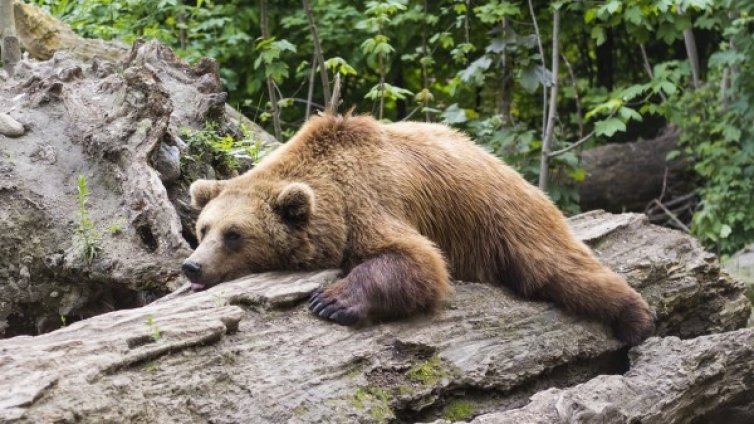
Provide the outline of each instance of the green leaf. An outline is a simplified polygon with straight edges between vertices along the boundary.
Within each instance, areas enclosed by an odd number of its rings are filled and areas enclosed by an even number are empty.
[[[742,134],[740,129],[737,128],[730,125],[725,125],[722,132],[725,140],[731,142],[736,142],[740,140]]]
[[[644,15],[643,15],[640,7],[636,5],[633,5],[626,10],[624,14],[625,20],[630,23],[637,26],[641,25],[644,20]]]
[[[447,124],[460,124],[466,122],[468,119],[465,109],[460,108],[456,102],[445,109],[445,111],[441,115],[443,122]]]
[[[590,33],[591,37],[595,40],[597,45],[602,45],[606,40],[606,33],[604,27],[603,27],[599,25],[595,25],[591,30]]]
[[[618,118],[614,117],[606,120],[595,122],[595,133],[597,136],[604,135],[610,137],[614,135],[618,131],[622,132],[626,132],[626,126],[624,122]]]
[[[486,55],[481,57],[473,62],[465,69],[461,71],[459,75],[464,82],[468,82],[472,80],[472,79],[480,83],[483,81],[480,77],[490,66],[493,60]]]
[[[720,235],[720,238],[724,239],[728,237],[731,233],[732,232],[732,228],[728,225],[727,224],[723,224],[721,227],[719,235]]]
[[[625,123],[629,121],[629,120],[633,120],[641,122],[643,117],[635,110],[631,108],[627,107],[621,107],[618,112],[618,113]]]

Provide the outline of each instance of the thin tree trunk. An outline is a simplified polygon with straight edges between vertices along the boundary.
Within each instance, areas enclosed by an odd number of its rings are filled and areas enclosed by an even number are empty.
[[[532,0],[528,0],[528,4],[534,28],[542,63],[543,73],[546,73],[547,68],[545,62],[545,56],[538,24],[533,5]],[[542,81],[543,89],[543,104],[542,133],[543,141],[545,137],[547,126],[547,109],[548,101],[547,86],[544,81]]]
[[[697,90],[700,86],[700,68],[698,55],[693,29],[689,28],[684,31],[684,40],[692,74],[692,79],[694,87]]]
[[[181,49],[186,49],[187,45],[187,34],[185,24],[186,26],[186,15],[183,13],[179,13],[177,17],[178,22],[182,25],[179,31],[179,44]]]
[[[12,76],[14,72],[15,65],[20,61],[21,53],[19,40],[16,33],[13,0],[0,0],[0,49],[2,49],[2,63],[8,74]]]
[[[308,121],[311,111],[311,105],[313,100],[314,82],[316,71],[318,61],[316,51],[312,58],[312,66],[309,78],[309,83],[307,97],[307,102],[305,116],[305,121]]]
[[[330,109],[330,97],[331,91],[325,63],[324,56],[316,25],[316,24],[310,2],[307,0],[302,0],[305,11],[308,21],[309,27],[312,37],[313,44],[315,49],[315,53],[319,66],[324,96],[324,102],[326,110]]]
[[[378,56],[378,63],[380,71],[380,80],[379,109],[378,114],[379,120],[383,120],[384,100],[384,94],[385,74],[383,56],[381,53]]]
[[[700,88],[700,68],[697,48],[692,26],[688,28],[683,31],[683,33],[686,52],[691,70],[692,78],[692,82],[695,89]],[[680,6],[678,12],[681,16],[686,12]]]
[[[271,105],[275,136],[278,141],[282,140],[282,131],[280,121],[278,102],[274,86],[274,82],[270,76],[266,76],[266,82]],[[260,15],[262,38],[267,39],[270,37],[268,23],[267,0],[261,0]]]
[[[544,192],[547,188],[550,152],[553,137],[557,111],[558,82],[559,66],[559,42],[560,16],[559,9],[555,8],[553,12],[552,73],[552,87],[550,92],[548,118],[545,135],[543,142],[540,166],[539,187]]]
[[[511,122],[511,117],[510,113],[512,104],[513,84],[513,79],[512,70],[514,69],[513,60],[504,50],[501,55],[502,68],[501,77],[501,90],[499,100],[498,113],[503,121],[503,125],[507,125]],[[504,40],[510,30],[510,18],[505,16],[501,22],[501,36]]]
[[[384,104],[384,93],[385,75],[386,71],[385,70],[383,54],[381,52],[378,56],[378,63],[380,75],[379,90],[379,105],[378,116],[379,120],[383,120]],[[383,31],[382,24],[380,24],[378,34],[382,35]]]
[[[427,66],[423,59],[429,54],[427,39],[427,24],[426,17],[428,14],[428,0],[424,0],[423,5],[424,17],[422,27],[422,60],[420,60],[422,73],[423,86],[429,93],[429,76]],[[429,100],[428,96],[425,96],[423,108],[427,109]],[[425,110],[425,121],[430,123],[430,113]]]

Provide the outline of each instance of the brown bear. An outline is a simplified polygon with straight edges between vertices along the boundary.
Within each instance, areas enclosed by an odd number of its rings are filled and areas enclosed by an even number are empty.
[[[630,345],[638,344],[655,330],[648,304],[624,279],[599,262],[588,247],[574,237],[563,215],[542,191],[465,136],[441,124],[407,122],[383,124],[368,116],[320,116],[310,119],[294,137],[247,173],[225,181],[198,180],[190,188],[193,206],[203,208],[196,224],[199,245],[182,267],[196,290],[250,273],[277,270],[307,270],[341,267],[343,278],[310,296],[310,307],[317,315],[344,325],[350,325],[432,311],[451,293],[450,278],[506,285],[525,298],[549,300],[579,314],[611,324],[617,337]]]

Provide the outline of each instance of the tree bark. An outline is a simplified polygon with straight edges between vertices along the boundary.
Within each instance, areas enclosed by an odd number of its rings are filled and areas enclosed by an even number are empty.
[[[318,319],[304,305],[310,292],[336,278],[337,270],[306,274],[261,274],[226,283],[202,292],[186,295],[179,292],[142,308],[118,311],[88,319],[39,337],[19,337],[0,341],[0,419],[40,422],[80,418],[92,422],[349,422],[430,421],[444,416],[460,401],[472,406],[474,415],[525,407],[531,394],[550,388],[625,378],[627,383],[655,384],[645,390],[624,393],[631,399],[659,399],[659,393],[673,394],[666,406],[644,409],[647,414],[661,408],[667,422],[679,422],[688,413],[713,409],[724,401],[706,402],[723,392],[727,400],[751,387],[751,334],[740,332],[699,341],[680,342],[675,338],[651,339],[629,356],[605,325],[575,317],[545,302],[522,301],[503,288],[473,283],[457,283],[454,297],[438,315],[350,329]],[[657,311],[657,335],[690,338],[713,332],[734,330],[744,325],[751,310],[742,286],[720,271],[712,255],[704,252],[697,241],[678,232],[650,225],[640,215],[589,213],[570,220],[576,235],[594,247],[601,260],[625,276]],[[602,384],[588,395],[612,400],[611,393],[631,386]],[[644,364],[659,356],[667,356],[654,371]],[[688,375],[719,375],[725,378],[682,379]],[[630,357],[634,364],[625,377],[598,374],[624,374]],[[581,392],[577,386],[568,402],[577,402]],[[685,399],[675,416],[672,407]],[[665,375],[671,380],[650,380]]]
[[[708,423],[754,423],[754,328],[738,331],[701,337],[685,341],[674,337],[652,340],[632,351],[630,371],[624,375],[603,375],[577,386],[565,389],[551,388],[533,396],[530,403],[522,408],[504,412],[480,415],[469,424],[502,424],[597,423],[636,423],[679,424],[691,422]],[[433,424],[443,424],[449,421],[442,420]]]

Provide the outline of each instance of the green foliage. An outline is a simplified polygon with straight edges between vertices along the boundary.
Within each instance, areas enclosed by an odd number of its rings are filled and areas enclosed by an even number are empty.
[[[274,36],[267,39],[262,39],[255,45],[258,52],[257,58],[254,62],[254,69],[258,69],[263,63],[265,77],[270,77],[277,82],[281,82],[289,76],[287,64],[279,60],[283,52],[287,51],[296,53],[296,47],[286,40],[276,40]]]
[[[149,334],[152,339],[156,342],[160,340],[161,334],[159,328],[152,315],[148,314],[146,318],[146,322],[148,329]]]
[[[419,119],[444,122],[469,132],[481,144],[519,170],[531,183],[538,180],[544,118],[543,95],[551,89],[552,18],[555,7],[561,13],[559,94],[552,150],[561,150],[586,137],[583,148],[655,135],[666,122],[675,122],[684,129],[683,152],[691,157],[701,201],[691,229],[709,246],[729,253],[754,236],[749,185],[754,136],[745,123],[752,122],[754,111],[754,39],[751,27],[754,2],[743,0],[607,0],[595,2],[535,2],[533,18],[525,1],[485,0],[470,2],[459,0],[375,0],[364,2],[313,0],[312,5],[328,74],[341,74],[343,105],[390,120]],[[321,108],[324,96],[313,62],[314,49],[307,18],[299,0],[269,1],[270,38],[260,38],[259,4],[236,0],[184,2],[176,0],[93,0],[69,1],[37,0],[85,36],[131,42],[139,37],[161,39],[190,61],[208,55],[220,61],[221,75],[233,102],[256,121],[270,125],[265,77],[272,77],[279,92],[283,133],[290,136],[305,117],[309,82],[314,81],[312,104]],[[245,143],[210,125],[203,130],[184,132],[190,147],[184,164],[200,157],[229,172],[239,167],[239,155],[256,160],[264,154],[253,139]],[[549,194],[566,213],[578,212],[578,184],[586,177],[580,162],[580,147],[551,159]],[[692,89],[683,32],[691,29],[696,36],[705,87]],[[724,99],[719,91],[724,74],[731,81]],[[534,33],[532,18],[537,19],[541,44]]]
[[[87,265],[91,264],[96,257],[100,249],[99,244],[101,237],[95,230],[94,224],[89,215],[87,205],[89,197],[89,193],[87,181],[85,175],[79,175],[77,181],[77,192],[76,199],[78,207],[77,212],[77,226],[75,230],[76,235],[76,239],[80,247],[82,258]]]
[[[182,170],[185,170],[189,162],[201,161],[209,163],[216,169],[225,174],[230,174],[238,170],[240,165],[239,160],[249,161],[252,165],[257,164],[269,152],[263,146],[262,141],[255,138],[254,133],[242,125],[242,133],[240,138],[235,138],[232,134],[222,133],[216,123],[207,122],[204,129],[198,130],[193,130],[186,128],[181,129],[181,133],[188,147],[188,153],[181,156]]]
[[[476,413],[476,407],[471,402],[461,399],[454,399],[446,404],[441,411],[442,418],[451,422],[468,420],[470,418]]]
[[[669,112],[672,121],[682,129],[681,152],[691,158],[691,166],[700,179],[698,193],[701,199],[700,208],[694,215],[691,228],[693,233],[709,247],[724,255],[730,255],[754,240],[754,149],[754,134],[745,122],[751,122],[753,102],[748,79],[743,76],[750,72],[745,63],[741,63],[741,73],[733,85],[740,87],[741,98],[728,106],[721,103],[719,87],[711,84],[693,92],[688,92],[680,96],[675,108]],[[743,42],[740,46],[754,52],[754,43]]]
[[[447,373],[443,367],[442,361],[438,356],[434,356],[429,359],[413,366],[406,373],[406,377],[411,381],[429,386],[433,385],[439,382],[442,378],[446,377]]]
[[[121,233],[126,223],[127,222],[123,219],[117,219],[119,220],[112,221],[108,226],[106,229],[106,232],[111,235],[117,235]]]

